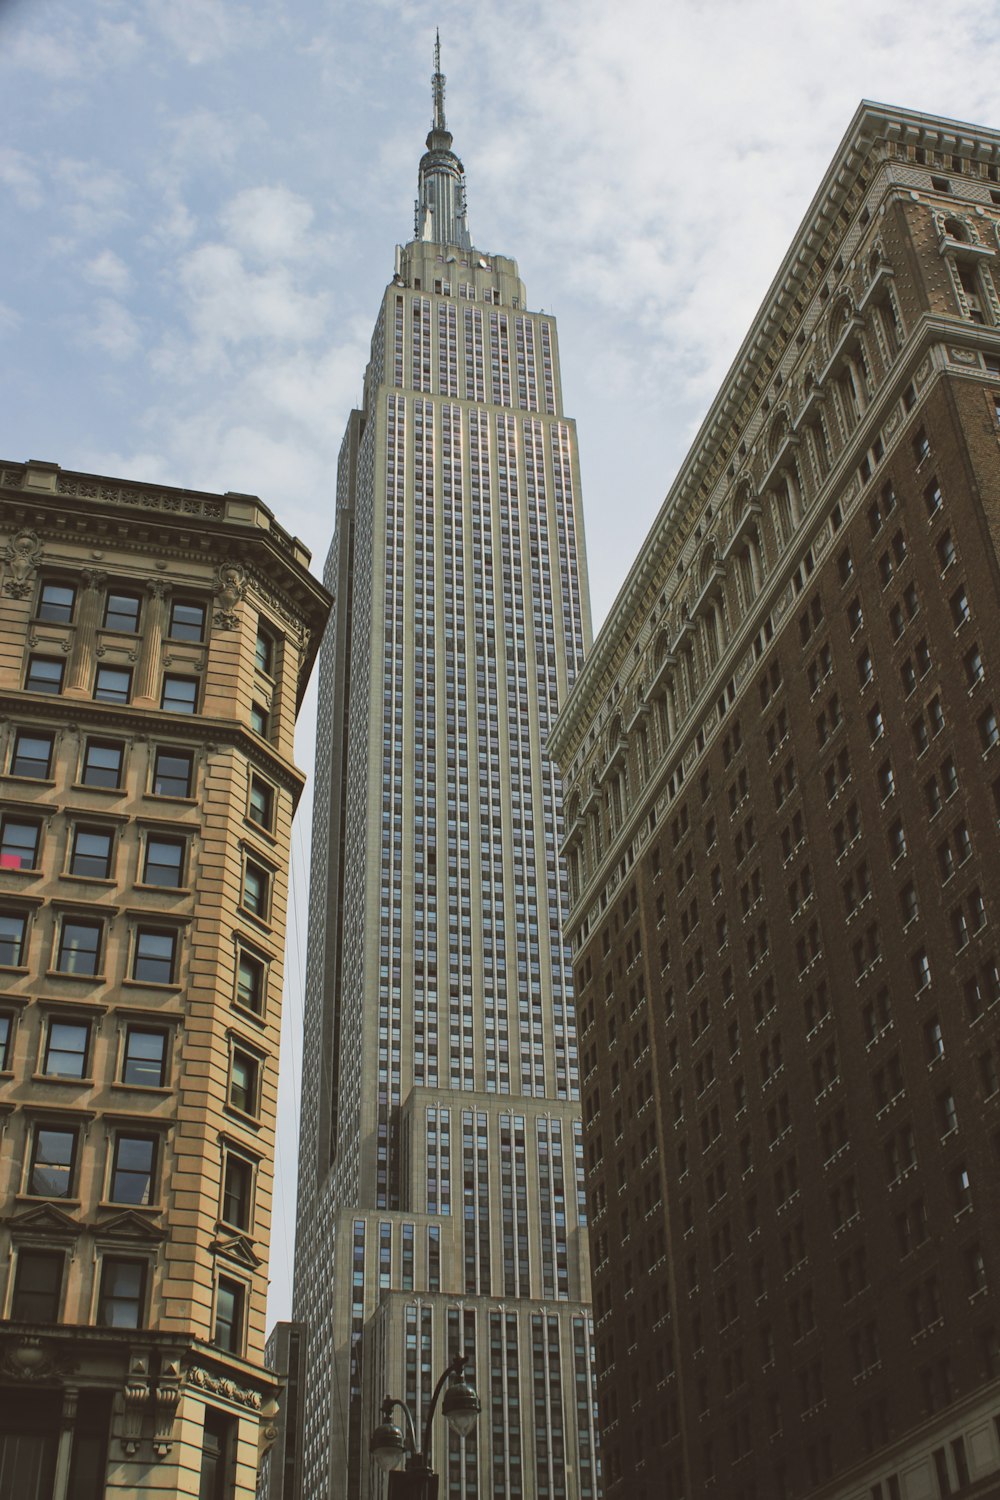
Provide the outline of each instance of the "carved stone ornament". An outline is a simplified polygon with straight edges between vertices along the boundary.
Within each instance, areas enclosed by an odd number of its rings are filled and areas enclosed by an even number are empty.
[[[216,1376],[199,1366],[194,1366],[189,1371],[189,1380],[192,1385],[228,1400],[241,1404],[255,1411],[261,1410],[263,1403],[259,1392],[237,1386],[235,1382],[225,1376]]]
[[[121,1440],[126,1455],[131,1456],[137,1452],[141,1441],[142,1420],[150,1400],[149,1357],[145,1354],[135,1354],[130,1357],[129,1369],[122,1392],[123,1408],[123,1419]]]
[[[32,591],[34,575],[42,556],[42,545],[37,534],[31,531],[23,531],[16,534],[8,544],[4,555],[8,565],[4,591],[9,597],[24,598]]]
[[[231,559],[220,564],[215,578],[213,591],[217,599],[218,606],[214,616],[214,623],[219,627],[225,629],[236,629],[238,624],[236,608],[246,595],[248,584],[245,570],[241,564]]]
[[[157,1457],[165,1457],[172,1448],[174,1419],[180,1396],[183,1377],[180,1362],[176,1359],[168,1359],[162,1364],[155,1393],[155,1423],[153,1447]]]
[[[75,1369],[75,1363],[61,1352],[51,1349],[37,1337],[27,1335],[5,1340],[0,1351],[0,1372],[18,1382],[31,1383],[63,1377]]]

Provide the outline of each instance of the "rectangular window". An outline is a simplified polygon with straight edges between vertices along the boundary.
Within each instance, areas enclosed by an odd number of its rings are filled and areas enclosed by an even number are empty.
[[[248,859],[245,864],[242,903],[246,910],[265,920],[269,909],[269,874],[263,867]]]
[[[252,730],[261,737],[266,738],[269,732],[269,713],[265,706],[256,701],[251,704],[250,720]]]
[[[90,1023],[52,1019],[49,1025],[43,1067],[45,1076],[81,1079],[87,1077],[87,1071],[90,1031]]]
[[[176,599],[171,605],[168,633],[171,639],[201,642],[204,638],[206,615],[206,607],[202,604],[188,600]]]
[[[61,927],[55,968],[61,973],[83,976],[94,976],[99,973],[103,924],[78,920],[74,918],[64,918]]]
[[[72,622],[75,607],[76,591],[72,584],[53,581],[43,581],[40,591],[36,615],[38,619],[62,623]]]
[[[64,1261],[64,1253],[55,1251],[20,1249],[18,1253],[11,1313],[12,1320],[20,1322],[54,1323],[59,1319]]]
[[[111,875],[114,835],[111,830],[90,828],[77,826],[74,831],[69,871],[73,876],[106,879]]]
[[[113,590],[108,592],[106,600],[103,623],[105,629],[134,634],[138,632],[140,613],[140,601],[138,596]]]
[[[229,1102],[232,1107],[248,1115],[256,1117],[259,1112],[260,1060],[252,1054],[235,1047],[232,1053],[229,1084]]]
[[[161,748],[156,751],[154,767],[153,788],[153,796],[190,798],[192,794],[193,776],[193,757],[191,752],[179,750]]]
[[[28,918],[22,913],[0,911],[0,966],[13,967],[20,967],[23,962],[26,947],[27,925]]]
[[[124,744],[120,742],[87,739],[81,773],[82,785],[92,787],[120,788],[124,758]]]
[[[148,1206],[155,1201],[156,1140],[151,1137],[120,1134],[116,1137],[109,1193],[110,1202]]]
[[[53,658],[37,655],[29,656],[24,689],[31,692],[57,695],[61,692],[65,663],[63,659]]]
[[[97,1317],[98,1324],[123,1328],[138,1328],[143,1326],[144,1318],[146,1263],[140,1260],[132,1260],[115,1257],[103,1257],[101,1283]]]
[[[259,1017],[263,1013],[265,996],[266,966],[262,961],[244,950],[240,950],[237,963],[236,1002]]]
[[[132,677],[131,669],[106,666],[98,666],[95,678],[93,695],[96,700],[121,705],[127,704],[130,700]]]
[[[273,828],[274,790],[269,784],[256,775],[252,775],[250,780],[248,816],[254,822],[269,831]]]
[[[253,1168],[249,1161],[231,1152],[225,1152],[222,1205],[222,1218],[225,1223],[242,1230],[249,1229],[252,1214]]]
[[[137,932],[132,974],[132,978],[139,982],[153,984],[170,984],[174,983],[177,942],[177,932],[169,930],[140,928]]]
[[[174,674],[165,674],[163,678],[161,700],[161,708],[170,712],[192,715],[196,712],[198,695],[198,679]]]
[[[42,780],[49,780],[52,761],[53,747],[53,738],[52,734],[40,735],[19,731],[15,738],[9,773],[13,776]]]
[[[164,1086],[166,1073],[167,1045],[167,1034],[163,1031],[140,1027],[129,1026],[127,1030],[122,1065],[122,1083],[134,1086],[159,1088]]]
[[[0,827],[0,869],[32,870],[37,868],[42,826],[37,822],[9,816],[4,818]]]
[[[35,1197],[68,1198],[73,1194],[77,1133],[74,1128],[49,1128],[38,1126],[35,1130],[31,1155],[27,1192]]]
[[[0,1012],[0,1071],[8,1071],[10,1066],[11,1046],[13,1031],[13,1015],[9,1012]]]
[[[186,843],[185,839],[174,839],[151,834],[147,837],[143,870],[143,884],[166,888],[180,888],[184,882]]]
[[[224,1350],[237,1354],[242,1352],[245,1290],[243,1284],[220,1276],[217,1289],[214,1343]]]
[[[270,676],[273,672],[275,652],[274,637],[263,627],[258,625],[255,647],[255,663],[258,670]]]

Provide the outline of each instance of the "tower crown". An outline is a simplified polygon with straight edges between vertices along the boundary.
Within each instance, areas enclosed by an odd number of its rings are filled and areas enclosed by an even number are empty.
[[[470,249],[471,241],[466,219],[465,180],[463,163],[452,150],[453,137],[446,125],[444,101],[445,79],[440,66],[440,38],[437,32],[434,55],[435,70],[432,77],[433,123],[426,139],[426,150],[420,162],[418,173],[418,195],[415,206],[415,239]]]

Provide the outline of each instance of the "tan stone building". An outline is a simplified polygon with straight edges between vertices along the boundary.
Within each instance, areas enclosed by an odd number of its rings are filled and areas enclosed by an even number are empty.
[[[867,103],[858,110],[549,739],[564,776],[592,1250],[601,1430],[608,1497],[891,1500],[1000,1493],[1000,834],[1000,133]]]
[[[87,1500],[98,1496],[251,1497],[276,1388],[263,1356],[290,825],[304,779],[292,763],[294,723],[330,603],[308,571],[309,554],[254,496],[206,494],[80,474],[35,462],[0,464],[0,1423],[0,1491],[21,1500]]]

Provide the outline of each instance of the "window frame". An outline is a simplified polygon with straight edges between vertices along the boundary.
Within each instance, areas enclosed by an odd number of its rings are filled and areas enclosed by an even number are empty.
[[[219,1223],[240,1233],[249,1233],[254,1222],[257,1163],[254,1159],[225,1143],[223,1150],[223,1155],[219,1202]],[[230,1187],[230,1169],[236,1174],[246,1174],[236,1190]],[[230,1203],[238,1205],[240,1212],[232,1215],[227,1211]]]
[[[102,919],[85,918],[77,915],[68,913],[60,917],[54,945],[53,959],[54,965],[53,972],[63,976],[78,978],[94,978],[102,976],[106,933],[106,922]],[[69,927],[96,931],[97,939],[94,951],[94,968],[86,970],[63,966],[64,953],[76,951],[85,952],[90,950],[66,950],[65,945],[66,934]]]
[[[241,943],[237,948],[233,1005],[257,1019],[262,1020],[266,1014],[269,971],[269,961]],[[242,997],[240,978],[244,963],[256,974],[256,980],[253,989],[253,997],[257,1003],[251,1003]]]
[[[208,610],[205,604],[195,599],[181,596],[171,600],[170,611],[168,619],[167,638],[172,640],[185,641],[199,644],[204,642],[208,621]],[[178,623],[175,618],[176,611],[183,608],[200,610],[201,616],[201,623],[197,635],[190,633],[190,628],[178,634],[174,626]]]
[[[75,583],[65,579],[50,576],[41,578],[34,615],[35,620],[43,620],[50,623],[73,624],[78,594],[78,589]],[[45,596],[48,589],[59,589],[68,591],[71,597],[68,609],[62,605],[49,605]]]
[[[80,766],[80,785],[93,789],[122,790],[125,762],[125,741],[107,740],[95,737],[88,737],[85,741]],[[118,756],[117,779],[113,782],[97,778],[91,779],[92,773],[97,770],[107,774],[102,767],[89,763],[92,751],[105,751],[111,749],[117,750]]]
[[[217,1280],[212,1335],[212,1343],[223,1351],[241,1356],[245,1346],[248,1289],[246,1283],[230,1276],[219,1275]],[[224,1321],[221,1309],[221,1299],[224,1287],[232,1297],[232,1317]],[[220,1338],[220,1330],[224,1327],[230,1330],[226,1339]]]
[[[256,772],[251,772],[249,778],[246,818],[250,822],[270,835],[274,829],[277,794],[275,786]],[[260,795],[262,816],[258,817],[255,802],[255,793]]]
[[[50,782],[55,745],[55,736],[53,732],[38,734],[25,729],[18,729],[14,734],[9,765],[9,774],[18,779]],[[46,759],[44,776],[29,775],[25,771],[17,769],[19,754],[19,747],[22,741],[29,741],[37,744],[48,743],[48,755]]]
[[[187,881],[187,868],[189,839],[183,836],[168,835],[157,830],[151,830],[146,833],[143,843],[143,857],[141,879],[141,884],[157,889],[168,890],[179,890],[185,888]],[[157,844],[164,847],[168,846],[177,850],[179,856],[176,869],[177,880],[168,882],[150,878],[151,864],[150,850],[152,846]],[[170,868],[161,861],[156,861],[156,868]]]
[[[127,1023],[121,1046],[121,1056],[116,1082],[120,1087],[161,1090],[169,1087],[170,1061],[170,1029],[151,1025]],[[131,1079],[127,1076],[130,1064],[134,1064],[141,1068],[149,1063],[149,1059],[131,1056],[129,1042],[132,1035],[147,1035],[159,1037],[162,1041],[162,1051],[159,1064],[159,1082],[155,1084]]]
[[[147,1259],[106,1253],[101,1258],[98,1297],[94,1321],[101,1327],[142,1329],[147,1323],[147,1295],[150,1278],[150,1267]],[[131,1267],[139,1271],[139,1285],[138,1296],[134,1298],[115,1296],[107,1284],[109,1271],[111,1267],[118,1268]],[[128,1307],[133,1306],[136,1314],[135,1321],[102,1315],[114,1303]]]
[[[88,1081],[92,1076],[92,1057],[91,1053],[92,1031],[92,1021],[62,1013],[55,1013],[47,1017],[44,1029],[44,1044],[40,1061],[40,1073],[47,1078],[75,1082]],[[79,1054],[65,1047],[54,1049],[67,1056],[80,1056],[80,1072],[57,1072],[50,1066],[53,1050],[54,1031],[56,1027],[74,1028],[83,1032],[83,1048]]]
[[[174,800],[191,801],[196,775],[195,755],[193,751],[178,747],[160,745],[155,748],[152,760],[152,771],[149,795]],[[188,765],[187,789],[184,793],[160,791],[157,787],[160,776],[159,764],[161,757],[174,759],[178,761],[185,760]]]
[[[226,1101],[227,1107],[243,1117],[256,1121],[260,1118],[264,1060],[258,1053],[244,1043],[241,1038],[231,1037],[230,1042]],[[237,1086],[236,1077],[237,1062],[249,1064],[249,1075],[245,1082],[241,1081]],[[239,1097],[235,1096],[238,1087]]]
[[[172,672],[164,672],[161,680],[160,711],[192,717],[197,715],[199,710],[200,677]],[[188,685],[194,690],[188,707],[186,701],[182,704],[179,698],[171,700],[169,688],[181,684]]]
[[[68,858],[66,874],[74,878],[107,881],[112,880],[116,853],[116,830],[99,825],[90,825],[84,822],[72,824],[72,836],[69,842]],[[81,836],[107,838],[107,853],[103,868],[103,873],[97,874],[75,868],[76,860],[97,860],[98,856],[82,853],[78,849],[78,842]]]
[[[255,641],[255,653],[254,658],[256,671],[270,679],[274,680],[277,649],[277,639],[275,634],[265,623],[258,619]]]
[[[79,1127],[71,1124],[44,1123],[37,1121],[32,1125],[30,1151],[27,1158],[25,1172],[25,1195],[36,1198],[60,1201],[72,1201],[75,1197],[79,1159]],[[41,1138],[45,1135],[69,1137],[72,1142],[68,1164],[53,1159],[40,1162]],[[60,1193],[39,1191],[34,1180],[38,1171],[65,1169],[66,1173],[66,1192]]]
[[[0,1011],[0,1074],[12,1073],[11,1062],[16,1031],[17,1011],[12,1008],[2,1007]]]
[[[269,926],[273,889],[273,871],[260,860],[245,851],[243,862],[240,899],[241,909],[258,922]],[[248,900],[248,880],[252,870],[254,880],[258,874],[262,877],[259,893],[255,894]]]
[[[59,658],[32,651],[27,658],[24,682],[24,691],[47,696],[58,696],[62,694],[66,664],[65,658]],[[58,675],[41,679],[46,685],[42,686],[32,680],[33,669],[37,666],[44,663],[58,669]],[[54,686],[48,685],[54,682]]]
[[[155,1134],[122,1128],[115,1131],[109,1156],[107,1186],[107,1202],[130,1207],[154,1208],[158,1206],[161,1141]],[[149,1147],[149,1158],[148,1167],[139,1169],[122,1164],[120,1157],[122,1144],[142,1144]],[[143,1195],[137,1197],[116,1193],[116,1182],[120,1175],[125,1180],[139,1179],[145,1183]]]
[[[177,927],[137,924],[134,931],[129,969],[129,977],[132,982],[145,985],[176,986],[179,963],[179,932]],[[170,956],[168,961],[153,955],[143,954],[141,950],[144,940],[170,938]],[[141,964],[161,965],[169,961],[169,977],[165,979],[150,978],[139,972]]]
[[[59,1323],[63,1300],[63,1290],[65,1278],[65,1252],[33,1245],[25,1245],[16,1247],[16,1262],[13,1269],[11,1299],[9,1315],[11,1321],[21,1323]],[[38,1297],[45,1294],[34,1289],[26,1294],[22,1281],[27,1265],[38,1265],[43,1262],[49,1262],[53,1267],[59,1265],[54,1287],[48,1294],[51,1298],[52,1317],[38,1316],[35,1310],[27,1317],[21,1307],[21,1300],[25,1295]]]
[[[131,668],[114,665],[110,663],[99,663],[95,669],[92,693],[94,701],[108,703],[118,706],[126,706],[132,701],[133,673]],[[126,685],[124,689],[110,690],[102,684],[102,678],[114,673],[125,679]]]
[[[142,599],[139,593],[131,592],[126,589],[110,588],[106,591],[101,629],[119,634],[138,635],[142,614]],[[124,612],[112,609],[114,600],[127,600],[135,604],[134,623],[130,626],[123,626],[116,623],[109,623],[109,617],[113,615],[116,617]]]
[[[35,872],[39,870],[39,858],[42,842],[43,821],[17,812],[5,812],[0,819],[0,868],[25,872]],[[31,862],[27,864],[17,863],[5,863],[5,861],[14,858],[20,848],[25,847],[15,843],[6,849],[7,833],[8,827],[28,829],[33,827],[35,836]]]
[[[5,907],[0,909],[0,920],[7,918],[19,920],[21,924],[20,937],[11,939],[12,947],[12,958],[10,962],[6,961],[4,955],[7,940],[0,933],[0,967],[8,969],[18,970],[26,967],[25,961],[30,931],[30,912]]]

